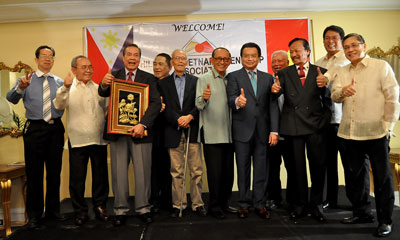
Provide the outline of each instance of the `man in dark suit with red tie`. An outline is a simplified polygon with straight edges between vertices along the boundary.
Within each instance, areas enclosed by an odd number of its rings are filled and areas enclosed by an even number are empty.
[[[135,210],[146,224],[152,222],[152,217],[150,211],[152,206],[149,202],[151,187],[151,161],[152,141],[151,128],[161,108],[160,96],[157,89],[156,80],[154,76],[137,68],[140,64],[141,50],[136,44],[131,44],[124,47],[123,56],[124,68],[111,73],[107,73],[99,85],[99,95],[105,97],[110,97],[110,85],[114,79],[119,79],[141,83],[149,84],[149,105],[140,122],[131,129],[133,136],[112,134],[104,134],[104,139],[110,141],[111,168],[112,176],[112,187],[115,198],[114,203],[114,210],[115,216],[113,220],[114,226],[119,226],[125,223],[127,214],[129,210],[129,191],[128,170],[130,159],[132,159],[134,169],[135,181]],[[148,130],[148,136],[143,135],[145,130]]]
[[[326,129],[330,121],[331,115],[331,102],[329,89],[325,86],[326,82],[325,77],[321,74],[327,71],[308,62],[308,58],[311,50],[307,40],[300,38],[294,38],[289,44],[290,56],[294,65],[278,71],[278,77],[272,88],[272,92],[278,96],[284,93],[284,103],[281,116],[280,127],[280,133],[290,145],[293,154],[292,163],[290,163],[292,170],[290,173],[296,176],[288,176],[291,182],[287,184],[293,189],[287,189],[297,196],[291,207],[290,217],[295,221],[309,213],[319,222],[324,222],[326,221],[320,210],[322,202],[325,174],[326,161],[325,159]],[[305,151],[307,146],[307,157],[309,162],[311,179],[312,184],[311,188],[310,199],[308,199],[308,186]]]

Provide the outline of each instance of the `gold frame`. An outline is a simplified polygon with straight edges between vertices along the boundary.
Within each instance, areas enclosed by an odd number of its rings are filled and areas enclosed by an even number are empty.
[[[149,103],[149,85],[147,84],[126,81],[124,80],[117,79],[112,82],[110,91],[111,91],[109,103],[108,120],[107,132],[115,134],[131,135],[131,133],[127,131],[140,122],[144,114],[148,107]]]

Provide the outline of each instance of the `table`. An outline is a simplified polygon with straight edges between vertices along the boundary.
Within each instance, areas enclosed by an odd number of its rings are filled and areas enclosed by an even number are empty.
[[[26,195],[25,184],[26,180],[25,173],[25,166],[10,166],[6,164],[0,164],[0,180],[2,196],[2,200],[4,219],[4,226],[3,230],[5,230],[5,237],[9,236],[12,233],[11,228],[11,223],[20,225],[25,224],[27,220],[27,216],[25,211],[25,221],[21,223],[22,222],[12,222],[10,217],[11,195],[11,186],[12,188],[11,180],[19,178],[22,178],[23,186],[23,190],[24,203],[26,203]]]
[[[397,182],[397,189],[399,192],[400,194],[400,148],[391,148],[389,155],[389,158],[390,162],[394,164],[395,170],[395,174],[394,174],[396,178]]]

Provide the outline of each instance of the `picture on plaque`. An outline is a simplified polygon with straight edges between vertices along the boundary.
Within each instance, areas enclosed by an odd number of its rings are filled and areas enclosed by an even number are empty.
[[[113,133],[120,134],[131,135],[131,133],[127,131],[139,123],[144,114],[148,107],[149,101],[149,85],[140,83],[132,82],[116,79],[111,83],[111,89],[108,119],[108,133]]]

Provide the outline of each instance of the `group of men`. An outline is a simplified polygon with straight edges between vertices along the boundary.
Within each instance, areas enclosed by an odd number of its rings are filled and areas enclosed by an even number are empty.
[[[280,49],[272,54],[273,76],[257,69],[261,59],[261,48],[255,43],[249,42],[242,46],[240,52],[242,68],[227,74],[227,70],[232,61],[231,54],[227,48],[215,48],[210,59],[213,69],[198,78],[185,72],[188,61],[185,51],[178,49],[170,55],[164,53],[158,54],[153,63],[154,76],[139,69],[141,50],[136,44],[126,45],[123,50],[124,68],[106,74],[98,85],[92,81],[93,70],[90,60],[84,56],[76,56],[71,63],[71,70],[75,76],[68,75],[64,81],[50,72],[54,62],[55,50],[48,46],[41,46],[36,51],[37,71],[19,79],[6,96],[9,101],[16,104],[22,97],[26,110],[27,122],[24,129],[24,141],[27,182],[27,210],[30,228],[40,228],[44,208],[43,193],[43,165],[46,164],[47,182],[45,217],[60,220],[59,191],[64,129],[61,119],[64,109],[68,112],[67,118],[70,171],[70,193],[75,214],[75,225],[83,225],[88,219],[88,207],[84,198],[87,165],[90,157],[92,170],[92,198],[95,215],[99,220],[108,221],[110,217],[105,208],[109,192],[106,142],[110,144],[112,188],[115,197],[113,223],[115,227],[125,224],[129,210],[129,195],[128,166],[132,158],[135,180],[135,211],[145,223],[152,223],[154,213],[161,208],[171,210],[171,217],[177,217],[188,207],[184,185],[185,166],[189,167],[191,210],[201,216],[208,215],[202,197],[202,181],[203,173],[201,149],[202,142],[208,180],[209,198],[208,214],[222,220],[226,213],[236,213],[239,218],[246,218],[252,209],[261,219],[270,219],[270,210],[282,205],[280,174],[281,155],[284,160],[288,178],[286,199],[291,219],[296,221],[308,215],[320,222],[326,222],[321,207],[337,207],[337,152],[340,152],[345,172],[347,195],[353,206],[353,217],[343,219],[342,223],[349,224],[373,222],[369,197],[368,162],[373,169],[378,223],[377,236],[390,235],[392,223],[391,216],[394,202],[393,183],[388,157],[390,132],[399,116],[398,85],[390,66],[383,61],[369,58],[366,54],[366,43],[360,34],[344,34],[343,28],[329,25],[322,35],[327,54],[314,65],[309,62],[310,46],[306,39],[294,38],[289,44],[290,56],[294,64],[289,66],[288,54]],[[139,123],[130,129],[131,135],[107,134],[107,108],[110,86],[115,78],[149,85],[149,105]],[[239,197],[237,209],[229,205],[234,177],[234,152],[236,157]],[[312,187],[309,195],[306,165],[306,154],[309,162]],[[251,166],[253,166],[253,187],[250,191]],[[323,196],[325,181],[327,186],[326,202]]]

